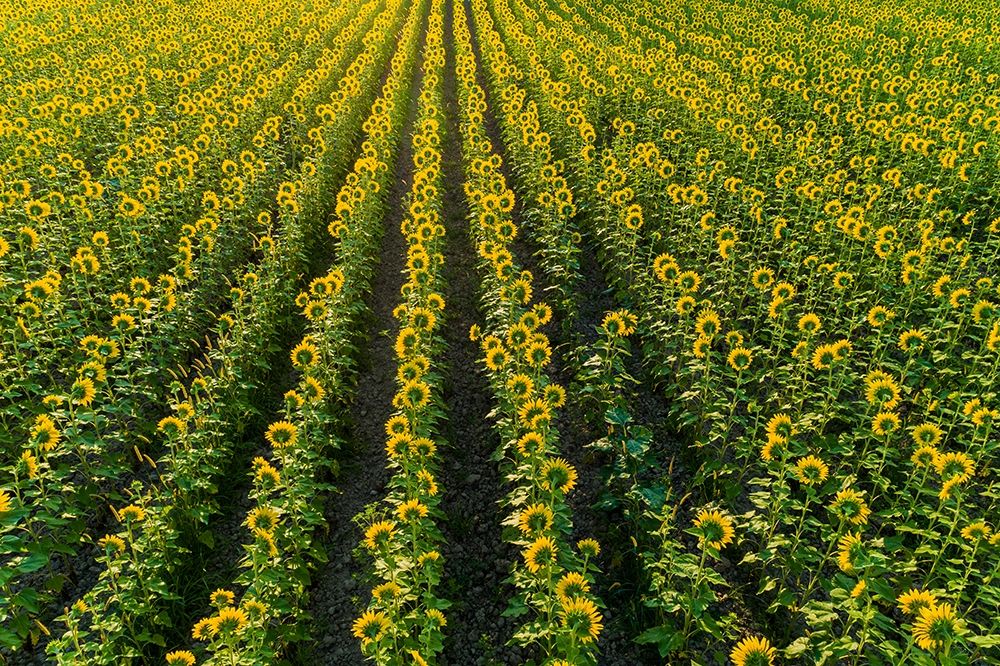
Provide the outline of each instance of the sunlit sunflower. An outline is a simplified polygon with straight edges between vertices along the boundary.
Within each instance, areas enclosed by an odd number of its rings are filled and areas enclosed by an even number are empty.
[[[730,653],[730,658],[735,666],[773,666],[776,655],[776,650],[765,637],[749,637],[740,641]]]
[[[595,604],[589,599],[582,597],[562,598],[560,612],[563,627],[573,632],[581,643],[589,643],[595,641],[599,636],[603,628],[602,618]]]
[[[928,651],[934,651],[950,643],[965,633],[964,623],[957,615],[954,607],[950,603],[921,607],[913,627],[913,637],[921,648]]]
[[[717,550],[721,549],[733,541],[735,532],[732,521],[729,517],[716,510],[702,510],[695,519],[694,525],[698,533],[699,542],[702,547]]]
[[[921,610],[926,607],[934,607],[937,603],[937,597],[932,591],[911,589],[900,595],[897,599],[901,611],[908,615],[918,615]]]
[[[294,446],[297,440],[298,430],[295,425],[287,421],[280,421],[270,424],[265,435],[268,442],[276,449],[287,448]]]
[[[526,568],[532,573],[537,573],[542,569],[553,565],[556,561],[557,552],[557,547],[554,541],[550,538],[546,536],[537,537],[523,552]]]

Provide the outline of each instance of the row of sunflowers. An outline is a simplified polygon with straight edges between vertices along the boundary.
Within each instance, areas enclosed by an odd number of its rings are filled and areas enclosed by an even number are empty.
[[[995,99],[965,46],[990,38],[970,28],[935,57],[915,60],[903,77],[888,56],[899,52],[849,21],[811,29],[807,18],[761,3],[743,13],[702,10],[645,6],[574,6],[571,14],[523,2],[474,2],[486,32],[480,43],[500,61],[491,72],[498,100],[516,99],[522,85],[537,105],[559,155],[573,167],[573,194],[588,205],[585,225],[621,302],[636,313],[644,357],[670,390],[677,422],[691,443],[674,456],[690,470],[690,480],[677,484],[666,469],[633,513],[638,550],[648,581],[648,625],[640,640],[657,644],[664,655],[688,651],[708,640],[717,650],[746,630],[765,630],[725,607],[750,603],[737,611],[785,617],[785,635],[753,636],[733,650],[733,658],[774,660],[779,645],[786,657],[819,662],[840,659],[967,663],[989,658],[996,645],[996,538],[987,518],[994,509],[995,438],[991,436],[998,342],[991,266],[997,251],[991,194],[975,178],[995,157]],[[882,63],[864,69],[867,87],[845,83],[861,74],[837,58],[866,37]],[[813,43],[801,45],[801,66],[778,48],[783,29],[774,16],[794,21]],[[605,321],[607,338],[595,351],[614,368],[618,337],[631,332],[627,315]],[[916,16],[905,16],[920,44],[914,52],[943,48],[938,30],[920,31]],[[825,95],[850,99],[850,113],[814,101]],[[899,20],[901,7],[882,9],[880,21]],[[722,16],[746,22],[743,29],[719,23]],[[936,102],[948,78],[950,102]],[[629,394],[611,378],[612,393]],[[681,501],[659,502],[665,491]]]

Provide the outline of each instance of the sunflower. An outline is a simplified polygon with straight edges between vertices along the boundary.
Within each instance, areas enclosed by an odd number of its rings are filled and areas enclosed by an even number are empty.
[[[899,348],[905,352],[918,351],[926,340],[926,334],[922,331],[918,329],[910,329],[900,334],[898,342]]]
[[[577,547],[581,555],[588,558],[592,558],[596,557],[600,554],[601,550],[599,543],[594,539],[590,538],[586,538],[577,542]]]
[[[961,530],[961,536],[968,541],[973,542],[989,538],[992,531],[991,527],[983,521],[979,520],[969,524]]]
[[[222,609],[233,605],[235,600],[235,596],[233,592],[225,589],[220,588],[211,593],[210,598],[210,603],[217,608]]]
[[[698,336],[710,339],[714,337],[721,329],[721,321],[719,315],[713,310],[704,310],[698,317],[696,321],[695,330]]]
[[[924,423],[915,427],[912,432],[912,438],[916,447],[936,447],[941,441],[944,434],[942,429],[934,423]]]
[[[121,523],[122,522],[130,523],[135,522],[140,522],[145,519],[146,513],[144,509],[136,505],[129,505],[117,511]]]
[[[116,556],[124,552],[126,545],[123,539],[115,535],[106,535],[98,540],[98,545],[104,549],[106,555],[110,557]]]
[[[219,613],[212,620],[212,624],[215,634],[230,635],[240,632],[246,625],[248,621],[248,617],[243,609],[230,607],[221,609]]]
[[[518,526],[521,531],[527,535],[537,535],[546,532],[552,528],[554,516],[552,511],[547,505],[536,503],[529,506],[518,514]]]
[[[551,356],[551,350],[548,344],[543,342],[531,342],[525,351],[525,358],[528,364],[534,368],[541,368],[545,366],[550,362]]]
[[[590,585],[586,578],[581,574],[577,572],[569,572],[562,576],[556,585],[556,593],[562,604],[572,599],[585,596],[590,591]]]
[[[278,525],[278,512],[270,506],[258,506],[249,512],[246,521],[246,525],[253,531],[258,530],[270,532]]]
[[[851,574],[855,572],[862,559],[865,554],[864,547],[859,534],[847,533],[838,540],[838,567],[845,573]]]
[[[362,644],[366,645],[370,642],[380,640],[392,626],[391,623],[383,612],[367,611],[353,623],[352,632],[355,637],[362,640]]]
[[[873,417],[871,426],[873,434],[879,437],[886,437],[897,430],[901,427],[901,420],[894,412],[880,412]]]
[[[871,372],[867,375],[865,380],[866,392],[866,400],[872,405],[877,405],[885,409],[893,409],[898,405],[900,398],[900,390],[898,385],[894,379],[881,370],[876,370]]]
[[[752,273],[751,283],[755,288],[762,291],[768,289],[774,281],[774,272],[770,269],[765,267],[763,268],[759,268]]]
[[[934,465],[937,472],[944,480],[951,481],[953,480],[959,484],[967,482],[972,476],[975,470],[975,465],[971,458],[965,454],[960,452],[948,452],[937,456],[934,461]]]
[[[413,523],[427,516],[428,514],[428,507],[416,499],[411,499],[399,505],[396,509],[396,514],[399,520],[406,523]]]
[[[406,435],[410,433],[410,423],[408,418],[404,415],[395,415],[388,419],[385,425],[385,430],[387,435],[394,436]]]
[[[420,487],[425,495],[432,497],[438,495],[438,486],[432,474],[425,469],[420,469],[417,474],[417,479],[419,487]]]
[[[25,450],[21,453],[17,469],[18,469],[18,473],[23,473],[30,479],[36,478],[38,471],[38,466],[37,459],[30,450]]]
[[[317,403],[323,399],[325,395],[325,390],[317,379],[310,376],[304,378],[301,386],[302,392],[309,401],[313,403]]]
[[[817,370],[825,370],[831,368],[833,363],[837,360],[836,348],[831,344],[824,344],[817,347],[814,352],[811,361],[812,366]]]
[[[86,407],[91,405],[96,395],[96,389],[93,381],[86,377],[80,377],[74,383],[71,388],[70,396],[74,404]]]
[[[837,517],[854,525],[861,525],[866,524],[871,511],[868,507],[862,494],[850,488],[845,488],[837,493],[829,508]]]
[[[812,454],[798,460],[795,467],[796,476],[800,482],[805,485],[810,485],[819,484],[827,479],[829,472],[829,468],[822,460]]]
[[[940,604],[921,608],[912,629],[913,636],[920,648],[929,651],[933,651],[946,645],[965,633],[963,621],[956,615],[954,607],[950,604]]]
[[[525,560],[525,565],[530,573],[538,573],[542,568],[546,568],[555,564],[558,550],[555,542],[550,538],[546,536],[542,536],[535,539],[523,552],[523,556]]]
[[[901,611],[908,615],[918,615],[921,610],[926,607],[934,607],[937,603],[937,597],[933,592],[922,590],[911,589],[898,597],[897,600]]]
[[[443,613],[439,609],[431,608],[426,611],[425,618],[425,626],[431,626],[437,628],[445,627],[447,623]]]
[[[560,614],[562,618],[562,626],[574,633],[581,643],[589,643],[595,641],[599,636],[603,628],[602,618],[595,605],[591,600],[580,597],[562,599]]]
[[[766,431],[769,436],[777,439],[782,443],[787,443],[795,433],[795,429],[791,417],[783,413],[778,413],[771,418],[766,427]]]
[[[697,359],[705,358],[710,351],[712,342],[710,338],[702,336],[698,336],[692,344],[692,353]]]
[[[744,347],[735,347],[728,355],[727,361],[731,368],[739,372],[741,372],[749,367],[753,358],[752,352]]]
[[[550,423],[552,414],[550,406],[546,401],[539,399],[524,401],[518,412],[518,416],[522,423],[534,430],[544,429]]]
[[[555,384],[548,384],[543,391],[543,399],[551,408],[560,408],[566,403],[566,390],[561,385]]]
[[[297,440],[298,430],[295,425],[287,421],[280,421],[270,424],[265,435],[268,442],[275,448],[288,448],[294,446]]]
[[[7,491],[0,489],[0,517],[7,513],[11,510],[12,502],[12,497]]]
[[[695,519],[694,525],[698,533],[699,542],[702,547],[720,550],[733,541],[735,533],[731,519],[717,510],[702,510]]]
[[[541,471],[542,487],[546,490],[550,490],[557,489],[564,494],[570,492],[575,485],[577,477],[577,472],[568,462],[561,458],[554,458],[546,462]]]
[[[894,312],[883,306],[877,306],[879,305],[871,307],[866,318],[869,324],[873,327],[878,328],[884,325],[895,316]]]
[[[196,623],[192,630],[192,638],[197,641],[208,642],[215,636],[217,632],[212,618],[204,618]]]
[[[546,442],[544,437],[537,432],[531,431],[521,436],[516,445],[519,453],[526,458],[544,454],[546,449]]]
[[[392,581],[388,581],[373,588],[372,595],[379,603],[384,604],[391,602],[400,596],[402,590],[398,584]]]
[[[306,369],[312,367],[317,361],[319,357],[319,352],[316,346],[308,342],[303,341],[291,350],[291,360],[294,367],[301,369]]]
[[[182,420],[174,416],[168,416],[161,419],[158,423],[158,430],[164,434],[169,439],[174,439],[181,436],[186,432],[187,424]]]
[[[739,642],[730,653],[730,657],[735,666],[773,666],[776,655],[776,650],[765,637],[749,637]]]
[[[36,417],[34,425],[30,433],[32,445],[43,451],[51,451],[57,446],[61,439],[61,434],[56,427],[54,421],[48,416],[43,414]]]

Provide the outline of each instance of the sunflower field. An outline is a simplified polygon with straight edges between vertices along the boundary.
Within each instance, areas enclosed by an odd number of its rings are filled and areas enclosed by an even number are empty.
[[[19,0],[0,4],[0,665],[314,666],[963,665],[1000,663],[1000,9],[988,0],[295,0]]]

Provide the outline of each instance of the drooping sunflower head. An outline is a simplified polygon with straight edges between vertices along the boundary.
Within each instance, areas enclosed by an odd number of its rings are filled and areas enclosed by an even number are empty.
[[[133,523],[140,522],[146,518],[146,512],[142,507],[135,505],[129,505],[124,507],[117,512],[121,522],[128,523]]]
[[[192,636],[195,641],[209,642],[216,634],[215,626],[211,618],[203,618],[196,623],[192,630]]]
[[[431,439],[426,437],[421,437],[417,438],[411,438],[408,443],[408,450],[415,455],[425,458],[428,458],[434,455],[437,449],[435,442]]]
[[[168,416],[161,419],[158,423],[158,430],[164,434],[168,439],[173,440],[183,435],[186,431],[187,427],[185,422],[174,416]]]
[[[56,427],[55,422],[48,416],[43,414],[36,417],[31,433],[31,444],[41,451],[51,451],[56,447],[61,439],[61,434]]]
[[[793,422],[790,416],[784,413],[777,413],[769,421],[766,428],[767,434],[778,439],[783,443],[787,443],[791,439],[795,432]]]
[[[325,390],[317,379],[311,376],[304,377],[300,386],[302,394],[310,403],[317,403],[323,399],[326,393]]]
[[[382,604],[389,604],[401,594],[402,590],[398,584],[392,581],[388,581],[373,588],[372,593],[373,598]]]
[[[103,549],[106,555],[113,557],[119,555],[125,551],[126,545],[123,539],[115,535],[106,535],[99,540],[98,543]],[[0,514],[2,514],[3,510],[0,510]]]
[[[96,388],[93,381],[87,377],[80,377],[74,383],[71,388],[70,397],[73,403],[85,407],[91,405],[96,395]]]

